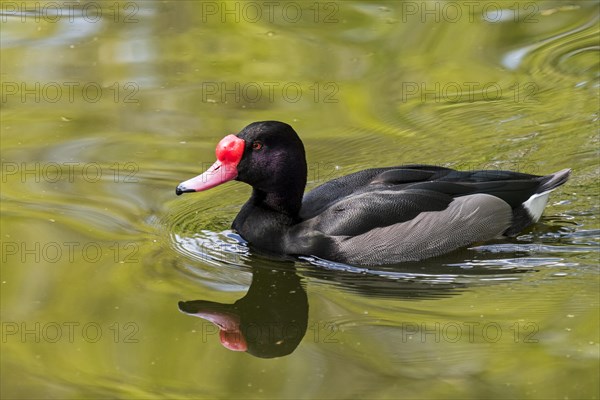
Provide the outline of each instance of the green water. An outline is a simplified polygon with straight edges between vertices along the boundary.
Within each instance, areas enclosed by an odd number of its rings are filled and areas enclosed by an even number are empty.
[[[599,11],[597,2],[215,2],[208,1],[52,2],[1,2],[1,251],[1,398],[13,398],[416,398],[599,398],[598,197]],[[434,260],[386,269],[359,269],[318,260],[273,260],[255,253],[238,242],[229,225],[251,191],[235,181],[203,193],[175,197],[175,186],[212,165],[216,142],[255,120],[278,119],[292,124],[305,143],[309,165],[309,188],[335,177],[369,167],[419,162],[468,169],[504,168],[541,175],[572,167],[571,181],[553,193],[542,220],[515,239],[482,244]],[[268,359],[224,349],[212,324],[179,312],[178,300],[201,300],[230,304],[246,295],[246,304],[275,329],[290,316],[305,322],[305,330],[286,324],[299,345],[286,355]]]

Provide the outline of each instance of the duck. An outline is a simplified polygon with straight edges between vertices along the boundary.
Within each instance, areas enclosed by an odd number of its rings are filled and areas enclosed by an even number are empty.
[[[294,257],[314,257],[340,263],[363,266],[396,264],[436,257],[474,244],[504,237],[513,237],[539,220],[547,203],[549,194],[568,180],[572,170],[567,168],[552,174],[542,176],[503,170],[471,170],[461,171],[436,165],[416,164],[370,168],[331,180],[306,193],[307,165],[304,145],[295,130],[287,123],[276,121],[262,121],[249,124],[238,133],[225,136],[216,146],[216,161],[204,173],[178,184],[176,194],[204,191],[233,180],[252,186],[252,193],[233,221],[232,227],[251,247],[261,252]]]

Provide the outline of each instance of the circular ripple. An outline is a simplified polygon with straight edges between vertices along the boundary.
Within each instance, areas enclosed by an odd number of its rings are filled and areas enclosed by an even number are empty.
[[[504,54],[502,64],[509,69],[513,70],[520,69],[525,69],[534,73],[541,73],[547,76],[562,79],[569,77],[577,79],[579,84],[583,85],[598,80],[598,72],[600,65],[598,38],[598,15],[594,12],[592,18],[583,24],[532,44],[528,44],[520,48],[514,49]]]

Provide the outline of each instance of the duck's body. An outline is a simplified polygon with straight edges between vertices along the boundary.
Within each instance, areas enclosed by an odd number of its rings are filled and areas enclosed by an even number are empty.
[[[570,173],[568,169],[546,176],[539,176],[507,171],[458,171],[437,166],[415,165],[369,169],[332,180],[303,195],[307,171],[303,144],[289,125],[274,121],[252,123],[236,136],[230,135],[223,139],[217,148],[217,161],[207,172],[178,186],[177,193],[205,190],[229,180],[236,179],[253,185],[253,194],[233,222],[233,228],[254,247],[279,254],[310,255],[334,261],[363,265],[390,264],[433,257],[476,242],[489,240],[503,235],[512,236],[539,219],[551,191],[566,182]]]

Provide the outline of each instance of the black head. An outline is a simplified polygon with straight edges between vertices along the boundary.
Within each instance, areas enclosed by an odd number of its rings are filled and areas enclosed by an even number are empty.
[[[286,209],[298,212],[306,183],[307,169],[304,147],[298,135],[290,125],[276,121],[265,121],[251,123],[236,135],[228,135],[219,142],[216,149],[217,161],[204,173],[180,184],[175,191],[178,195],[187,192],[203,191],[234,179],[247,183],[253,187],[260,197],[276,198],[278,202],[286,204]]]
[[[238,175],[236,179],[249,184],[256,189],[269,193],[295,191],[299,188],[302,194],[306,183],[307,170],[304,147],[298,135],[290,125],[276,121],[254,122],[243,129],[237,136],[245,141],[245,150],[238,167]]]

